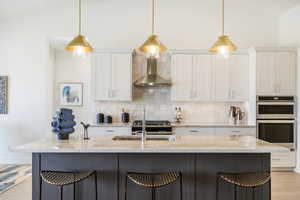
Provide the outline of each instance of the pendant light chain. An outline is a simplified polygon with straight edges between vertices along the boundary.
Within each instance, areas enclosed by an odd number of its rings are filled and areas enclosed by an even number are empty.
[[[79,14],[78,12],[79,16],[79,20],[78,18],[79,22],[79,28],[78,26],[79,35],[81,35],[81,19],[82,21],[81,16],[81,8],[82,4],[81,0],[77,0],[79,1]]]
[[[152,35],[156,34],[155,33],[155,0],[152,0]]]
[[[221,0],[221,27],[222,35],[223,37],[225,30],[224,32],[225,28],[224,29],[225,26],[225,13],[224,15],[225,5],[224,0]]]

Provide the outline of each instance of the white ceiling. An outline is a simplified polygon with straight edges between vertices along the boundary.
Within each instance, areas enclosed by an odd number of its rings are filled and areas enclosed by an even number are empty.
[[[51,9],[58,8],[71,3],[74,3],[74,0],[0,0],[0,18],[7,18],[16,16],[20,15],[24,15],[24,14],[38,11],[42,11],[47,9]]]
[[[51,9],[59,9],[66,6],[74,6],[75,0],[0,0],[0,19],[12,17],[20,15],[25,15],[26,13],[30,13],[40,11]],[[300,0],[226,0],[229,4],[242,3],[245,9],[247,6],[256,7],[259,9],[266,9],[266,11],[270,11],[270,9],[279,14],[283,13],[293,7],[300,4]],[[108,0],[82,0],[85,1],[110,1]],[[187,0],[190,1],[214,1],[214,0]],[[131,0],[126,0],[129,4]],[[146,2],[150,0],[148,0],[140,0]],[[188,1],[186,0],[177,0],[180,1]],[[119,1],[117,0],[110,0],[113,1]],[[165,1],[163,0],[156,0],[159,1]],[[126,1],[124,0],[118,0],[121,1]],[[215,0],[216,1],[220,0]]]

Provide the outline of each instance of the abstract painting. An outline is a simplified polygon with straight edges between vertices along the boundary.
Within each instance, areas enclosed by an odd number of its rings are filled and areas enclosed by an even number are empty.
[[[0,114],[8,114],[8,77],[6,76],[0,76]]]
[[[83,104],[82,98],[83,96],[83,84],[81,83],[60,83],[59,91],[60,95],[60,105],[69,106],[82,106]]]

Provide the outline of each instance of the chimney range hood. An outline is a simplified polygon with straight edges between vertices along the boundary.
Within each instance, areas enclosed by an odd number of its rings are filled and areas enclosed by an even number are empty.
[[[149,57],[151,58],[147,58],[147,75],[135,81],[134,84],[135,87],[156,87],[171,86],[171,81],[169,80],[167,80],[161,77],[157,74],[157,58],[153,57]]]

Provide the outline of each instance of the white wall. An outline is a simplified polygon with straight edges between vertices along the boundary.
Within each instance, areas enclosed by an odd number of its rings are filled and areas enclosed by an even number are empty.
[[[281,45],[293,45],[295,46],[300,44],[300,28],[299,24],[300,18],[300,3],[299,5],[291,9],[282,15],[279,20],[279,41]]]
[[[63,5],[51,10],[33,11],[10,18],[0,20],[0,73],[9,76],[9,115],[0,115],[0,163],[28,160],[28,155],[14,154],[8,151],[8,146],[29,142],[50,134],[50,124],[53,102],[53,87],[52,83],[53,73],[52,65],[48,63],[50,54],[47,37],[72,37],[75,31],[74,16],[75,7],[72,0]],[[132,49],[138,46],[145,40],[149,33],[149,5],[147,0],[91,0],[84,3],[84,29],[91,43],[98,48]],[[219,33],[219,1],[203,0],[160,0],[158,4],[158,18],[157,29],[162,41],[171,49],[202,49],[209,48],[215,41]],[[240,48],[246,48],[253,46],[273,45],[277,43],[278,16],[282,8],[270,0],[263,1],[259,0],[245,1],[228,0],[226,8],[226,31]],[[72,76],[67,76],[71,81]]]
[[[300,28],[299,24],[300,20],[300,2],[299,5],[289,10],[285,13],[279,18],[279,41],[280,45],[300,46]],[[298,127],[297,134],[298,132],[297,145],[297,159],[296,170],[299,174],[300,172],[300,155],[299,151],[300,147],[300,125],[299,127],[300,121],[300,111],[299,107],[300,103],[300,99],[298,98],[298,113],[297,112],[298,117],[297,121],[298,123]],[[300,93],[300,63],[298,63],[297,72],[297,93],[298,97],[299,97]],[[298,49],[298,60],[300,60],[300,49]]]
[[[90,64],[90,58],[82,58],[74,56],[68,52],[64,51],[55,51],[54,65],[54,95],[53,99],[54,101],[53,112],[59,108],[64,107],[69,108],[66,106],[61,106],[59,100],[59,84],[63,82],[73,82],[71,83],[77,82],[83,84],[83,106],[68,107],[73,110],[75,116],[75,120],[77,124],[75,128],[75,134],[83,133],[82,127],[80,124],[81,121],[87,122],[86,121],[88,118],[89,104],[89,97],[91,96],[90,91],[91,93],[90,86],[90,75],[91,71]]]

